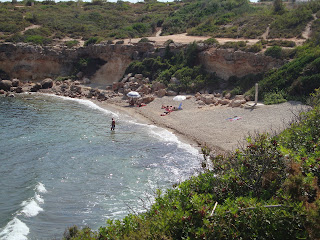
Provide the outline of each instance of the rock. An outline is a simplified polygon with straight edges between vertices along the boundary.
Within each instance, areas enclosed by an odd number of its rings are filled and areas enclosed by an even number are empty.
[[[15,88],[14,91],[14,92],[18,93],[22,93],[23,91],[22,87],[20,86],[19,86]]]
[[[106,90],[112,90],[112,86],[111,85],[107,85],[109,86],[106,86]]]
[[[139,80],[142,80],[143,79],[143,75],[141,74],[135,74],[135,76],[134,77]]]
[[[244,95],[236,95],[234,98],[234,100],[245,100],[245,99]]]
[[[134,77],[130,77],[129,80],[131,82],[136,82],[136,78]]]
[[[78,72],[76,75],[77,78],[80,79],[83,77],[83,72]]]
[[[146,104],[147,104],[153,101],[155,98],[154,96],[148,95],[149,96],[145,96],[142,98],[142,102]]]
[[[48,78],[44,79],[41,83],[41,88],[44,89],[52,88],[53,84],[53,80],[51,78]]]
[[[206,103],[201,100],[199,100],[198,103],[200,105],[206,105],[204,104]]]
[[[210,105],[208,104],[212,104],[216,102],[214,96],[212,95],[204,95],[206,96],[202,96],[201,99],[204,103]]]
[[[172,77],[170,80],[170,83],[173,84],[179,84],[180,82],[176,77]]]
[[[161,89],[165,89],[166,88],[165,84],[158,82],[153,82],[152,87],[152,91],[155,91],[153,92],[160,90]]]
[[[229,105],[229,106],[233,108],[234,107],[239,107],[244,103],[246,103],[242,101],[244,100],[232,100]]]
[[[36,92],[40,90],[42,86],[40,83],[38,83],[34,84],[32,87],[31,85],[30,92]]]
[[[222,97],[222,94],[220,93],[214,93],[214,96],[218,98]]]
[[[5,92],[2,88],[0,91],[0,94],[5,94]]]
[[[82,80],[83,84],[90,84],[91,83],[90,79],[86,78],[83,78]]]
[[[80,82],[78,81],[74,81],[74,83],[72,84],[76,85],[80,85]]]
[[[105,95],[105,93],[99,93],[98,97],[97,95],[97,100],[102,101],[104,101],[108,99]]]
[[[217,102],[222,105],[226,105],[230,104],[230,100],[228,99],[221,99]]]
[[[20,84],[20,80],[18,79],[13,79],[12,82],[12,86],[14,87],[18,87]]]
[[[126,83],[127,82],[129,78],[128,77],[124,77],[121,81],[122,83]]]
[[[148,94],[152,91],[151,90],[147,85],[144,84],[139,87],[138,88],[136,91],[140,93],[147,94]]]
[[[248,101],[252,101],[252,100],[251,96],[247,95],[246,97],[245,95],[245,100]]]
[[[225,97],[224,95],[225,99],[230,99],[231,97],[231,93],[226,93]]]
[[[72,92],[81,94],[82,92],[82,90],[81,86],[73,84],[73,85],[70,86],[70,91]]]
[[[177,92],[170,90],[166,92],[168,93],[165,95],[170,96],[176,96],[177,94]]]
[[[148,84],[150,81],[150,79],[148,78],[144,78],[142,81],[143,84]]]
[[[12,82],[9,80],[1,80],[0,83],[0,89],[4,90],[5,91],[10,91],[10,89],[12,86]]]
[[[124,86],[124,84],[120,82],[114,82],[112,85],[112,89],[113,91],[117,91],[118,90]]]
[[[155,93],[158,97],[162,97],[166,95],[167,91],[164,89],[160,89],[157,91],[155,91]]]

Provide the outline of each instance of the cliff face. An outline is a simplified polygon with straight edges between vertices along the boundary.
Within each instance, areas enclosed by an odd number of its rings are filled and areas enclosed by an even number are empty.
[[[216,72],[217,76],[221,78],[226,80],[232,76],[242,77],[251,74],[256,74],[260,73],[265,72],[273,68],[278,68],[283,65],[283,61],[278,59],[273,58],[262,54],[257,54],[248,52],[236,51],[228,49],[222,49],[210,48],[199,53],[199,57],[200,61],[208,72]]]
[[[0,45],[0,70],[5,73],[11,78],[18,78],[21,80],[28,80],[39,81],[45,78],[55,78],[59,76],[71,76],[84,69],[84,75],[90,78],[91,82],[102,85],[107,85],[119,80],[123,75],[130,62],[136,59],[141,59],[152,56],[163,56],[164,52],[164,48],[157,48],[151,43],[141,43],[133,45],[109,44],[99,44],[77,49],[70,49],[38,46],[23,44],[15,44],[5,43]],[[282,62],[278,60],[263,55],[222,49],[210,48],[202,50],[199,54],[199,62],[204,65],[207,71],[214,72],[223,79],[227,79],[231,76],[236,76],[241,77],[251,73],[255,74],[266,71],[272,68],[281,66]],[[79,65],[82,59],[93,60],[87,65]],[[182,46],[177,47],[173,47],[173,51]]]

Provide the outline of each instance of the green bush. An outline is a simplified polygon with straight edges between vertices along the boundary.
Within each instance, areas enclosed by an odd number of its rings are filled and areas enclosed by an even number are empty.
[[[264,104],[269,105],[273,104],[277,104],[282,103],[288,101],[285,98],[283,93],[281,92],[270,92],[265,94],[264,95]]]
[[[86,42],[85,40],[84,46],[87,46],[99,43],[103,40],[102,39],[98,37],[90,37]]]
[[[212,45],[217,45],[220,43],[214,38],[209,38],[203,41],[205,44]]]
[[[265,52],[265,55],[268,56],[270,56],[274,58],[281,58],[282,56],[282,48],[279,46],[271,46],[273,47],[269,47]]]
[[[73,40],[65,42],[65,45],[69,48],[71,48],[77,46],[79,43],[80,42],[76,40]]]

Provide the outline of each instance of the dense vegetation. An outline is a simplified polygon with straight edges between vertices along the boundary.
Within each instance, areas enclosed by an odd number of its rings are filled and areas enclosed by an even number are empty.
[[[142,214],[130,214],[122,220],[109,220],[106,226],[101,227],[98,232],[93,232],[88,228],[80,230],[75,227],[70,228],[65,234],[66,239],[318,239],[320,232],[320,122],[319,89],[312,96],[313,109],[305,113],[301,113],[288,129],[277,135],[264,134],[248,137],[248,144],[226,156],[211,156],[207,149],[203,149],[204,158],[202,163],[203,171],[200,175],[194,177],[162,193],[158,191],[155,201],[150,210]]]
[[[102,0],[94,0],[90,2],[56,2],[49,0],[39,2],[31,0],[20,2],[11,3],[7,2],[0,3],[0,30],[2,40],[17,42],[29,42],[37,44],[50,44],[55,40],[67,37],[86,41],[93,36],[101,40],[109,40],[125,38],[145,37],[154,34],[161,26],[163,35],[168,35],[186,32],[191,35],[206,35],[216,37],[232,37],[259,38],[270,24],[269,38],[285,37],[300,37],[307,23],[313,18],[312,14],[317,14],[320,8],[319,1],[313,1],[307,4],[296,5],[290,8],[281,8],[277,11],[269,4],[250,4],[248,0],[187,0],[164,3],[155,1],[145,1],[134,4],[120,0],[115,3]],[[22,32],[25,28],[36,24],[39,28]]]
[[[142,61],[133,61],[126,70],[127,73],[142,73],[146,77],[153,81],[158,81],[164,83],[171,90],[179,92],[196,92],[206,87],[208,88],[217,89],[219,86],[219,78],[213,74],[209,74],[205,72],[201,65],[197,64],[197,55],[198,49],[196,43],[192,43],[187,48],[182,50],[175,54],[171,52],[169,44],[167,45],[165,54],[163,58],[159,57],[155,58],[147,58]]]

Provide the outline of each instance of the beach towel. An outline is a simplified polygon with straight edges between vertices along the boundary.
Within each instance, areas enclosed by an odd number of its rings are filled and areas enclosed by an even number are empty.
[[[232,118],[228,118],[225,120],[234,121],[242,119],[242,117],[241,117],[236,116]]]

